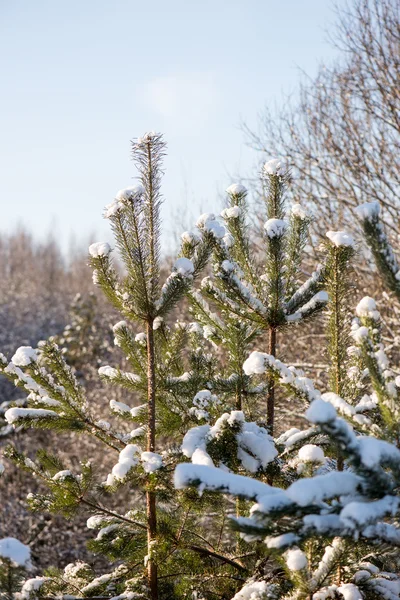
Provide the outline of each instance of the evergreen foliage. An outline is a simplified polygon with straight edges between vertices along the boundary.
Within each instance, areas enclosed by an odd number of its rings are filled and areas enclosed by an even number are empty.
[[[42,597],[102,597],[123,600],[213,600],[377,599],[394,600],[400,596],[399,523],[400,450],[399,413],[400,380],[391,368],[383,342],[381,318],[374,298],[364,297],[351,315],[354,242],[348,233],[330,230],[322,246],[323,260],[303,284],[302,253],[307,242],[310,220],[299,203],[288,211],[284,203],[290,175],[280,161],[269,161],[262,170],[266,218],[263,250],[255,256],[247,216],[246,188],[236,184],[227,189],[229,205],[221,213],[224,225],[212,214],[201,215],[195,232],[183,233],[180,253],[164,283],[160,274],[160,220],[162,161],[166,147],[160,135],[149,133],[133,143],[133,157],[139,173],[139,184],[119,192],[104,214],[110,222],[123,269],[114,266],[110,244],[99,242],[89,247],[93,279],[120,316],[109,332],[124,359],[111,365],[110,342],[97,321],[95,297],[75,299],[72,321],[61,336],[39,343],[37,348],[19,347],[10,361],[0,354],[0,370],[28,395],[27,400],[4,406],[5,428],[35,427],[89,436],[104,448],[103,466],[85,457],[72,465],[48,448],[39,448],[34,458],[9,445],[4,456],[45,484],[46,492],[27,495],[32,511],[60,513],[70,520],[79,510],[87,513],[87,527],[96,533],[88,548],[108,558],[109,570],[96,574],[91,565],[80,561],[26,580],[22,565],[0,554],[0,585],[8,585],[6,599],[33,600]],[[324,392],[306,374],[277,358],[276,333],[282,331],[295,336],[299,323],[325,309],[330,370],[328,390]],[[306,426],[291,429],[273,438],[274,394],[276,386]],[[109,417],[97,414],[101,403],[93,401],[87,382],[93,378],[93,365],[109,391]],[[382,231],[376,221],[368,239],[380,268],[387,269],[382,257],[392,256],[389,245],[383,253]],[[194,322],[174,321],[172,310],[187,297]],[[211,258],[213,274],[196,283]],[[268,352],[253,350],[268,337]]]

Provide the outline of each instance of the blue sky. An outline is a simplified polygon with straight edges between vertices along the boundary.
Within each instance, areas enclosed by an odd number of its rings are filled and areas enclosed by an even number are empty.
[[[72,236],[78,241],[85,240],[93,233],[97,239],[110,239],[107,222],[102,219],[102,209],[120,188],[129,186],[136,173],[130,159],[130,139],[150,129],[164,132],[168,145],[164,189],[165,246],[169,246],[171,233],[200,210],[218,210],[220,194],[231,181],[229,174],[248,172],[256,157],[245,145],[240,126],[241,119],[254,126],[263,107],[280,101],[283,93],[295,91],[299,68],[313,74],[320,61],[333,59],[336,53],[327,42],[327,32],[335,21],[331,0],[151,0],[0,0],[0,56],[2,87],[0,98],[0,231],[9,231],[21,221],[40,238],[52,230],[66,249]]]

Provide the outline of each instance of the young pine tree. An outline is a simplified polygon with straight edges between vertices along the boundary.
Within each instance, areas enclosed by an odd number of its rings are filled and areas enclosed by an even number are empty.
[[[176,470],[175,481],[178,488],[193,485],[257,502],[250,509],[250,517],[240,516],[232,517],[233,525],[249,543],[264,540],[265,554],[254,574],[237,594],[234,600],[276,598],[321,600],[327,598],[361,599],[376,598],[395,600],[400,593],[399,560],[400,529],[398,525],[400,473],[399,467],[398,432],[399,389],[381,342],[379,316],[374,300],[365,297],[358,305],[350,333],[347,302],[346,271],[352,252],[351,237],[340,232],[329,232],[328,259],[326,273],[327,285],[330,292],[329,307],[329,336],[332,367],[330,384],[334,389],[322,395],[310,381],[269,354],[253,352],[244,364],[244,371],[249,375],[267,372],[291,395],[304,400],[308,407],[304,415],[310,426],[305,431],[291,430],[275,441],[280,451],[282,488],[273,487],[259,479],[252,479],[224,471],[217,472],[204,464],[180,465]],[[271,560],[281,565],[282,571],[270,569]],[[350,334],[356,344],[345,349]],[[337,279],[339,266],[341,271],[340,283]],[[297,457],[290,458],[297,449]]]
[[[177,302],[182,298],[205,265],[212,248],[213,232],[205,233],[197,246],[176,261],[172,273],[161,287],[160,278],[160,221],[162,160],[166,146],[160,135],[151,133],[133,143],[133,157],[139,172],[140,184],[118,193],[116,199],[106,207],[105,217],[110,220],[124,269],[122,277],[113,265],[109,243],[94,243],[89,249],[94,280],[124,319],[114,326],[115,342],[121,349],[132,372],[105,366],[99,369],[100,376],[109,383],[123,388],[140,401],[137,408],[114,400],[110,401],[111,411],[128,424],[136,422],[137,428],[122,429],[96,417],[87,399],[85,388],[78,382],[75,372],[64,360],[64,354],[53,340],[41,343],[37,349],[22,347],[17,350],[10,362],[1,354],[1,371],[28,393],[28,407],[11,407],[5,414],[8,423],[15,426],[51,428],[56,431],[74,431],[92,436],[111,453],[117,453],[117,461],[105,482],[101,483],[94,464],[82,459],[79,474],[68,468],[57,456],[42,448],[33,461],[10,446],[5,454],[48,486],[48,494],[29,495],[30,506],[35,510],[60,512],[70,517],[81,507],[92,515],[88,527],[101,530],[93,544],[94,549],[107,553],[118,564],[113,571],[96,578],[88,565],[80,563],[67,567],[62,574],[53,573],[42,581],[42,594],[63,593],[81,595],[130,593],[132,597],[166,598],[179,568],[181,553],[171,549],[182,534],[182,522],[173,530],[181,512],[172,510],[168,503],[171,497],[169,472],[174,459],[173,452],[162,452],[160,437],[174,427],[173,410],[169,410],[170,387],[175,388],[175,399],[180,397],[176,385],[187,385],[186,379],[175,381],[181,372],[184,341],[188,331],[184,325],[171,330],[164,321]],[[112,497],[125,483],[131,491],[130,511],[124,513],[114,508]],[[143,562],[146,566],[147,578],[142,578]],[[199,365],[200,371],[205,368],[204,361]],[[140,329],[135,336],[132,326]],[[164,577],[159,579],[159,567]]]
[[[263,165],[262,179],[267,220],[264,226],[263,248],[259,257],[255,255],[251,240],[251,234],[247,220],[247,191],[243,186],[236,184],[227,189],[229,204],[221,213],[226,229],[217,224],[213,214],[202,215],[197,223],[201,232],[214,231],[213,271],[215,276],[203,279],[200,291],[191,290],[190,298],[196,318],[202,322],[210,338],[219,344],[223,339],[238,376],[236,380],[231,382],[231,390],[236,396],[236,406],[240,409],[243,400],[248,394],[246,379],[241,366],[249,347],[258,337],[268,335],[268,353],[275,357],[277,350],[277,335],[280,330],[298,324],[324,307],[327,300],[327,294],[322,289],[326,264],[319,265],[313,274],[301,285],[302,274],[301,267],[303,251],[307,241],[310,219],[300,204],[294,204],[289,212],[286,208],[285,194],[289,181],[289,174],[280,161],[272,160]],[[266,421],[269,431],[273,434],[275,401],[275,381],[269,377],[265,392],[266,398]],[[219,316],[208,306],[207,302],[220,311]]]

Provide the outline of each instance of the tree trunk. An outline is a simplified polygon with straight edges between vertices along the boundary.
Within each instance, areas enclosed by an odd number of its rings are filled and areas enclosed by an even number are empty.
[[[147,451],[151,452],[155,452],[155,368],[154,345],[153,320],[147,321],[147,348],[148,370],[148,421],[147,444]],[[151,600],[158,600],[158,595],[157,563],[152,559],[153,545],[156,541],[157,527],[156,498],[156,494],[148,489],[146,492],[147,522],[148,554],[149,557],[147,565],[148,577]]]
[[[274,414],[275,392],[275,385],[274,378],[270,375],[268,380],[267,395],[267,423],[270,435],[273,435],[274,421]],[[276,353],[276,328],[272,327],[269,330],[269,342],[268,353],[275,357]]]

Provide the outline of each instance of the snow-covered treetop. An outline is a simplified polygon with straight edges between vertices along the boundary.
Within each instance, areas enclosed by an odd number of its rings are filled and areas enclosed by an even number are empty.
[[[360,205],[354,209],[359,218],[365,220],[369,220],[379,216],[380,214],[380,205],[378,201],[368,202]]]
[[[111,248],[109,244],[105,242],[96,242],[98,243],[94,243],[89,246],[89,252],[90,256],[95,257],[101,257],[108,256],[111,251]]]
[[[282,176],[286,173],[287,169],[287,165],[281,160],[277,159],[271,159],[264,164],[263,168],[263,172],[268,175],[275,175]]]
[[[291,214],[303,220],[309,218],[309,216],[306,209],[299,203],[296,203],[292,205],[291,210]]]
[[[226,190],[227,193],[231,195],[241,195],[247,193],[247,188],[241,184],[236,183],[229,186]]]
[[[358,304],[356,308],[356,312],[357,316],[371,319],[377,322],[380,318],[380,314],[377,310],[376,303],[374,299],[368,296],[364,296]]]
[[[343,246],[347,246],[354,247],[354,241],[353,237],[349,234],[343,231],[329,231],[325,234],[333,244],[338,247]]]
[[[269,238],[274,238],[283,236],[288,226],[287,222],[281,219],[271,218],[273,219],[268,219],[264,225],[264,227],[266,234]]]

